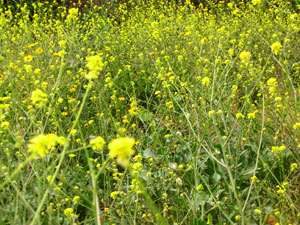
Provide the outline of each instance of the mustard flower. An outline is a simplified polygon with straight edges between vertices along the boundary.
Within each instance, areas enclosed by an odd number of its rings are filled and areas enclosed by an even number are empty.
[[[261,2],[261,0],[252,0],[252,4],[255,5],[259,5]]]
[[[29,55],[25,56],[24,56],[23,60],[24,58],[24,62],[31,62],[33,60],[33,56]]]
[[[100,70],[101,71],[104,65],[103,61],[102,63],[102,58],[98,55],[94,56],[91,56],[87,57],[87,63],[86,65],[89,70],[94,71]]]
[[[202,80],[202,85],[207,86],[210,84],[210,79],[208,77],[204,77]]]
[[[70,15],[74,16],[78,14],[78,8],[72,8],[70,9],[69,10],[69,15]]]
[[[118,191],[113,191],[115,192],[111,192],[110,197],[111,195],[111,198],[115,199],[119,193]]]
[[[250,60],[251,55],[250,52],[244,51],[242,52],[241,52],[239,56],[243,63],[248,64]]]
[[[103,138],[99,136],[91,140],[90,141],[90,145],[91,145],[93,150],[100,151],[102,150],[104,145],[105,145],[105,142]]]
[[[282,46],[280,42],[276,42],[272,44],[271,48],[275,55],[279,55],[278,54],[281,50]]]
[[[66,208],[64,211],[64,215],[68,217],[71,217],[72,216],[74,212],[73,208]]]
[[[239,119],[240,118],[244,118],[244,115],[243,114],[239,112],[239,113],[236,114],[236,118]]]
[[[36,90],[32,92],[31,99],[32,103],[37,106],[40,107],[44,106],[47,101],[49,100],[47,99],[48,95],[44,93],[44,92],[39,89],[36,89]]]
[[[259,215],[263,212],[261,210],[257,209],[254,210],[255,214]]]
[[[54,134],[50,134],[44,135],[45,134],[41,134],[31,139],[29,144],[28,145],[28,152],[32,152],[34,154],[43,158],[48,154],[50,149],[57,145],[57,144],[62,145],[64,144],[64,138],[62,137],[58,137],[58,136]]]
[[[124,137],[120,137],[122,138],[118,138],[111,141],[108,146],[110,153],[110,157],[113,158],[117,157],[117,162],[121,165],[125,167],[127,167],[129,164],[129,157],[134,154],[135,151],[132,149],[135,143],[135,142],[134,138]]]
[[[298,168],[298,164],[296,163],[294,163],[290,165],[290,168],[291,172],[292,172]]]
[[[300,129],[300,122],[296,123],[295,123],[293,127],[293,129],[296,129],[294,130],[299,129]]]
[[[77,204],[79,202],[80,198],[80,196],[74,196],[73,200],[74,204]]]
[[[5,129],[5,130],[9,128],[10,123],[6,121],[5,121],[1,123],[1,128]]]

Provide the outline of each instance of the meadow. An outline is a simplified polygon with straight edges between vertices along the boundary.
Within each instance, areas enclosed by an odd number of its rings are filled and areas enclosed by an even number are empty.
[[[223,2],[195,5],[188,1],[180,3],[172,1],[150,0],[121,2],[111,1],[85,9],[78,9],[76,5],[55,7],[47,1],[18,5],[14,8],[4,7],[0,8],[0,224],[78,224],[125,224],[169,224],[178,225],[237,224],[250,225],[254,224],[291,225],[300,224],[300,18],[299,14],[300,6],[297,2],[276,0],[255,0],[244,2]]]

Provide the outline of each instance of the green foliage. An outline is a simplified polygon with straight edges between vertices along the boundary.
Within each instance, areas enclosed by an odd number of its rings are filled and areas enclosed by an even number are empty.
[[[294,10],[300,6],[284,1],[212,2],[195,7],[190,1],[184,4],[173,1],[154,1],[105,2],[87,10],[67,5],[58,8],[56,3],[44,2],[37,7],[25,1],[5,8],[0,13],[0,224],[201,224],[299,224],[299,176],[300,120],[299,116],[300,94],[299,80],[300,76],[299,49],[300,16]],[[131,137],[113,141],[119,137]]]

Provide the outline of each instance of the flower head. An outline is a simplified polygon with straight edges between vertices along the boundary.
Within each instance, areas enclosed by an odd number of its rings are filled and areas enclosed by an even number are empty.
[[[202,80],[202,85],[208,86],[210,83],[210,79],[208,77],[204,77]]]
[[[91,56],[87,57],[87,63],[86,65],[88,69],[92,71],[97,70],[95,71],[99,70],[103,70],[102,69],[104,65],[103,61],[102,63],[102,58],[98,55],[94,55],[96,56]]]
[[[248,64],[250,60],[251,55],[250,52],[244,51],[242,52],[241,52],[239,56],[243,63]]]
[[[36,90],[32,92],[31,99],[32,103],[38,106],[39,107],[40,107],[44,106],[47,101],[48,101],[47,96],[48,98],[48,95],[44,93],[44,92],[39,89],[36,89]]]
[[[259,5],[261,2],[261,0],[252,0],[252,4],[255,5]]]
[[[64,211],[65,216],[70,217],[72,216],[74,212],[73,208],[66,208]]]
[[[121,165],[125,167],[127,167],[129,164],[129,157],[134,154],[135,151],[132,149],[135,143],[135,142],[134,138],[124,137],[120,137],[122,138],[118,138],[111,141],[108,146],[110,153],[110,157],[113,158],[117,157],[117,162]]]
[[[279,43],[281,42],[276,42],[272,44],[271,48],[275,55],[279,55],[278,54],[280,51],[282,47],[283,46]]]
[[[91,145],[93,150],[101,151],[102,150],[105,143],[104,139],[101,137],[99,136],[91,140],[90,141],[90,145]]]
[[[44,135],[45,134],[41,134],[31,139],[29,144],[28,145],[28,151],[40,156],[42,158],[44,158],[49,152],[49,150],[58,144],[60,144],[60,145],[64,144],[64,138],[62,137],[58,137],[58,136],[54,134],[50,134]]]

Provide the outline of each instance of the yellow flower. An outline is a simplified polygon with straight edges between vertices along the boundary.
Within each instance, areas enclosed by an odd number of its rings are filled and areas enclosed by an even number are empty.
[[[62,40],[58,42],[59,46],[63,48],[66,46],[67,41],[63,40]]]
[[[47,99],[48,95],[44,93],[44,92],[39,89],[38,89],[34,91],[33,91],[31,96],[31,100],[33,104],[38,105],[36,106],[41,107],[49,100]]]
[[[135,151],[131,148],[134,146],[135,142],[134,138],[124,137],[120,137],[122,138],[118,138],[111,141],[108,146],[110,153],[110,157],[113,158],[117,157],[117,162],[121,165],[125,167],[127,167],[129,164],[129,157],[134,154]]]
[[[277,55],[280,51],[282,47],[283,46],[279,43],[281,42],[276,42],[272,44],[271,48],[275,55]]]
[[[208,86],[210,83],[210,79],[208,77],[204,77],[202,80],[202,85]]]
[[[69,157],[72,158],[76,157],[76,155],[74,154],[69,154]]]
[[[293,129],[296,129],[294,130],[299,129],[300,129],[300,122],[299,122],[295,124],[294,123]]]
[[[250,179],[251,179],[253,183],[255,183],[259,182],[259,180],[256,176],[252,176]]]
[[[242,118],[244,118],[244,115],[241,113],[237,113],[236,116],[237,119]]]
[[[73,201],[76,205],[79,201],[80,199],[80,196],[74,196]]]
[[[78,8],[72,8],[70,9],[69,10],[69,15],[70,15],[74,16],[78,14]]]
[[[48,176],[46,177],[48,178],[46,178],[48,182],[50,182],[52,178],[52,176],[50,175]]]
[[[62,137],[58,137],[58,136],[54,134],[50,134],[44,135],[45,134],[41,134],[31,139],[29,144],[28,145],[28,151],[40,156],[42,158],[43,158],[48,154],[50,149],[54,147],[54,146],[58,144],[63,145],[64,143],[64,138]]]
[[[24,60],[24,62],[31,62],[33,60],[33,56],[29,55],[28,55],[23,58]]]
[[[98,55],[94,56],[91,56],[87,57],[87,63],[86,65],[88,69],[92,71],[95,70],[99,70],[101,71],[104,65],[103,61],[102,63],[102,58]]]
[[[64,211],[65,216],[70,217],[73,215],[74,211],[72,208],[66,208]]]
[[[298,168],[298,164],[297,163],[293,163],[293,165],[292,163],[290,167],[291,171],[292,172],[296,169]]]
[[[241,52],[239,56],[243,63],[248,64],[251,56],[250,52],[244,51],[242,52]]]
[[[24,68],[27,73],[31,73],[32,71],[32,66],[30,65],[25,64],[24,67]]]
[[[257,209],[254,210],[255,214],[260,215],[262,213],[261,210]]]
[[[113,191],[115,192],[111,192],[110,197],[111,195],[111,198],[115,199],[119,193],[118,191]]]
[[[255,5],[259,5],[261,2],[261,0],[252,0],[252,4]]]
[[[37,54],[41,54],[43,51],[43,49],[39,47],[39,48],[36,49],[35,53]]]
[[[5,121],[1,123],[1,128],[5,129],[5,130],[9,128],[10,123],[6,121]]]
[[[101,151],[102,150],[105,143],[104,139],[101,137],[99,136],[91,140],[90,141],[90,145],[91,145],[93,150]]]

